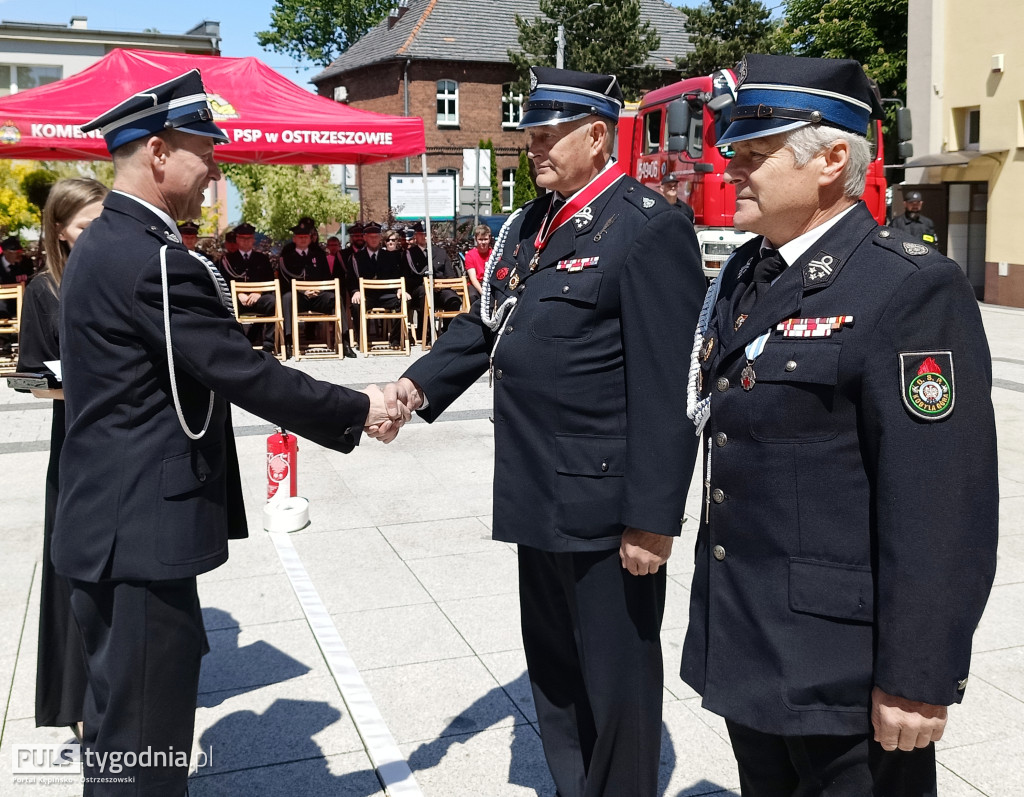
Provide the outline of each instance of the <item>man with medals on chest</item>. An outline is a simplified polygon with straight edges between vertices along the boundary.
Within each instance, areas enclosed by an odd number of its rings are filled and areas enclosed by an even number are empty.
[[[949,705],[962,700],[967,683],[972,639],[994,576],[998,510],[996,450],[989,351],[975,297],[959,266],[918,241],[877,224],[859,200],[873,153],[865,134],[880,109],[876,94],[857,61],[749,55],[742,61],[736,104],[719,146],[732,150],[725,176],[736,192],[735,226],[759,235],[736,251],[707,295],[693,343],[688,412],[704,445],[704,494],[681,675],[703,698],[703,706],[725,718],[738,764],[743,797],[898,795],[916,797],[936,794],[935,741],[941,738]]]
[[[522,119],[539,186],[550,191],[512,215],[500,233],[488,263],[481,296],[469,313],[458,316],[431,351],[384,391],[432,421],[488,369],[494,391],[495,463],[493,493],[493,538],[518,545],[521,619],[526,658],[546,758],[560,797],[653,797],[657,791],[663,695],[660,632],[666,585],[665,563],[680,525],[696,452],[695,437],[673,418],[672,405],[684,392],[690,323],[696,321],[704,285],[695,235],[660,196],[626,175],[610,156],[622,95],[615,76],[533,67],[531,94]]]

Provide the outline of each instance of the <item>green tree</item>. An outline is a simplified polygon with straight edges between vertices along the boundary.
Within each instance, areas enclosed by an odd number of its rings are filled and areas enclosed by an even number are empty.
[[[520,152],[518,167],[515,172],[513,184],[513,209],[517,209],[537,196],[536,186],[531,175],[529,160],[525,150]]]
[[[906,99],[908,0],[784,0],[785,18],[773,37],[773,52],[824,58],[851,58],[860,61],[869,77],[876,81],[882,98]],[[885,152],[894,152],[895,143],[894,104],[886,104]]]
[[[330,182],[330,169],[325,166],[274,166],[254,164],[222,164],[221,169],[239,192],[241,196],[242,219],[279,241],[290,237],[290,229],[301,216],[309,215],[321,223],[354,221],[358,210],[357,203],[342,193],[340,187]]]
[[[58,178],[54,173],[44,168],[36,168],[24,175],[20,182],[22,191],[31,204],[41,211],[45,204],[53,185]]]
[[[394,4],[393,0],[275,0],[271,13],[270,30],[257,32],[256,37],[261,47],[292,56],[298,60],[308,60],[322,66],[327,66],[368,31],[385,18]]]
[[[519,30],[518,39],[522,52],[508,50],[509,59],[521,75],[514,90],[524,92],[528,90],[529,67],[533,65],[554,66],[556,62],[556,37],[558,20],[566,21],[566,44],[564,54],[564,67],[573,70],[617,75],[627,100],[636,100],[641,91],[661,83],[657,70],[646,63],[649,54],[660,46],[660,38],[649,22],[642,20],[640,0],[622,0],[589,8],[590,0],[539,0],[540,11],[544,16],[528,20],[516,15],[516,24]],[[680,26],[685,21],[680,17]]]
[[[770,12],[760,0],[711,0],[698,6],[680,8],[687,17],[686,27],[695,51],[677,59],[677,64],[686,77],[705,75],[722,68],[731,68],[747,53],[770,53],[771,38],[775,25],[770,18]]]

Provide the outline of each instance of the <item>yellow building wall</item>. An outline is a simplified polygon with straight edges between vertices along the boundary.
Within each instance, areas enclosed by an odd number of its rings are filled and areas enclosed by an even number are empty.
[[[1024,2],[1016,0],[946,0],[943,93],[944,144],[947,152],[963,148],[957,109],[980,108],[979,150],[982,154],[965,167],[942,168],[942,182],[988,181],[989,186],[985,258],[988,265],[985,299],[1024,306],[1024,240],[1021,207],[1024,196],[1024,40]],[[993,71],[993,56],[1002,55],[1002,72]],[[1007,264],[1012,273],[999,277],[999,262]],[[989,285],[993,279],[1010,281],[1013,285]]]

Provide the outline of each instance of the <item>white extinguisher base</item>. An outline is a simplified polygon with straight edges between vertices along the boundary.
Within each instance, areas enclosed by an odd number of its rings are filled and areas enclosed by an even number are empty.
[[[264,509],[264,529],[269,532],[295,532],[303,529],[309,525],[309,503],[307,499],[299,497],[285,497],[268,502]]]

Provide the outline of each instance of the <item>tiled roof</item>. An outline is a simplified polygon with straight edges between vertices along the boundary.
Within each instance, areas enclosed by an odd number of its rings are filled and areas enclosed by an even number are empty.
[[[515,15],[530,19],[540,15],[538,0],[500,0],[484,3],[479,0],[409,0],[406,12],[390,30],[386,19],[351,46],[327,68],[312,78],[312,83],[319,83],[335,75],[386,61],[408,59],[508,63],[508,49],[519,50]],[[678,9],[661,0],[641,0],[642,17],[651,23],[661,37],[660,47],[649,55],[648,63],[660,69],[675,69],[675,58],[694,49],[684,28],[685,17]]]

